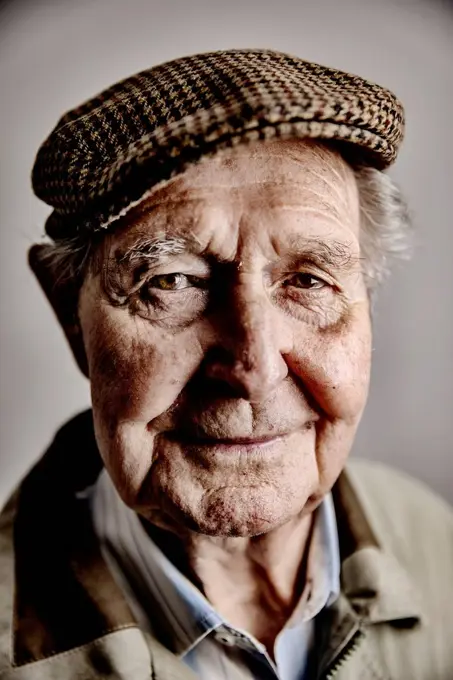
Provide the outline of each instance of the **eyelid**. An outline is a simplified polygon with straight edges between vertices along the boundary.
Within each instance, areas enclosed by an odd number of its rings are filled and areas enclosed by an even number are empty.
[[[280,280],[290,278],[302,274],[309,275],[322,281],[328,285],[333,286],[333,287],[337,285],[333,277],[323,270],[320,270],[317,266],[306,264],[308,265],[301,265],[298,267],[289,271],[282,272],[280,276]]]
[[[196,262],[192,259],[175,256],[164,259],[157,262],[149,262],[146,274],[149,279],[155,276],[161,276],[175,274],[182,274],[188,276],[208,277],[211,273],[211,268],[208,262],[200,258],[196,258]]]
[[[329,287],[332,292],[340,296],[344,296],[346,292],[344,285],[331,275],[318,267],[313,265],[302,265],[298,268],[288,272],[283,272],[280,276],[278,280],[274,281],[274,285],[281,284],[282,281],[298,274],[307,274],[316,278],[325,284],[326,287]]]

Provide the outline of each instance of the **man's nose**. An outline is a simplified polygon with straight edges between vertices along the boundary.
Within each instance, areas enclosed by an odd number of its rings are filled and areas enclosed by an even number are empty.
[[[243,286],[238,286],[229,301],[228,310],[219,321],[217,347],[212,349],[211,358],[207,361],[206,371],[208,376],[227,383],[238,395],[252,402],[264,401],[288,375],[288,366],[283,356],[291,350],[290,336],[285,319],[278,318],[282,316],[264,291],[243,290]]]

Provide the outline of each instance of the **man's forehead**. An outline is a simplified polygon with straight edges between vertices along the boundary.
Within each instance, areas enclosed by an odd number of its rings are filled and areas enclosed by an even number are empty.
[[[263,141],[252,144],[242,144],[232,149],[225,150],[210,157],[206,157],[200,162],[190,167],[175,180],[174,184],[182,187],[203,185],[213,172],[217,175],[218,181],[225,180],[229,186],[242,186],[244,181],[259,183],[264,182],[275,183],[300,181],[315,170],[321,173],[336,175],[339,180],[346,178],[347,165],[338,152],[322,143],[312,140],[279,140],[275,141]]]
[[[139,221],[150,213],[169,206],[174,210],[189,203],[194,210],[199,203],[213,203],[226,193],[245,192],[250,186],[260,198],[265,198],[267,204],[273,204],[277,207],[312,201],[330,202],[333,206],[352,201],[357,197],[353,171],[336,150],[316,141],[308,140],[288,140],[272,142],[259,142],[252,145],[242,145],[207,158],[187,168],[185,172],[163,183],[153,190],[150,195],[129,213],[123,223],[131,223]]]
[[[220,154],[196,165],[152,192],[150,196],[126,216],[119,233],[114,234],[115,259],[124,263],[137,262],[142,255],[150,262],[186,252],[215,258],[220,261],[231,261],[238,257],[244,257],[243,248],[258,252],[274,261],[278,254],[288,257],[314,253],[320,261],[343,265],[346,259],[345,254],[356,250],[358,237],[358,207],[354,174],[337,152],[315,142],[304,143],[295,141],[242,147],[228,154]]]
[[[222,153],[190,167],[186,171],[152,191],[148,197],[126,215],[111,236],[110,242],[119,257],[126,256],[130,248],[135,254],[141,249],[136,246],[140,241],[178,239],[178,252],[181,248],[180,240],[191,244],[190,252],[205,252],[208,247],[214,247],[216,256],[229,257],[226,253],[217,253],[219,241],[233,245],[238,238],[247,240],[259,238],[262,243],[280,243],[283,250],[287,250],[291,242],[301,236],[311,239],[357,241],[359,233],[359,205],[357,187],[353,171],[336,151],[318,142],[297,140],[241,146],[227,153]]]

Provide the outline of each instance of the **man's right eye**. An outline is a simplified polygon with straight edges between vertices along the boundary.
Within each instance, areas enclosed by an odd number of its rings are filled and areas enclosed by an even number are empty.
[[[183,289],[189,287],[193,284],[186,275],[179,273],[171,273],[156,276],[151,278],[148,282],[147,287],[149,289],[155,289],[169,291],[174,291]]]
[[[208,296],[209,278],[187,275],[177,272],[173,273],[155,275],[146,280],[129,300],[129,308],[132,313],[152,322],[161,324],[168,328],[180,328],[185,327],[203,314],[208,304]]]
[[[188,275],[177,272],[175,273],[163,274],[154,276],[147,281],[145,285],[146,289],[172,292],[191,288],[206,289],[208,286],[208,278],[200,277],[193,275]]]

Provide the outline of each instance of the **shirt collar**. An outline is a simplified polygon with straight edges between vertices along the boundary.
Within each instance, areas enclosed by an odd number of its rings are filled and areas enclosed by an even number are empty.
[[[223,621],[200,591],[178,570],[146,532],[135,512],[123,503],[105,469],[90,493],[90,502],[94,528],[105,556],[117,580],[128,585],[125,592],[129,605],[140,623],[151,630],[150,613],[156,614],[156,606],[159,613],[160,632],[165,631],[165,643],[177,654],[184,655],[215,628],[221,626]]]

